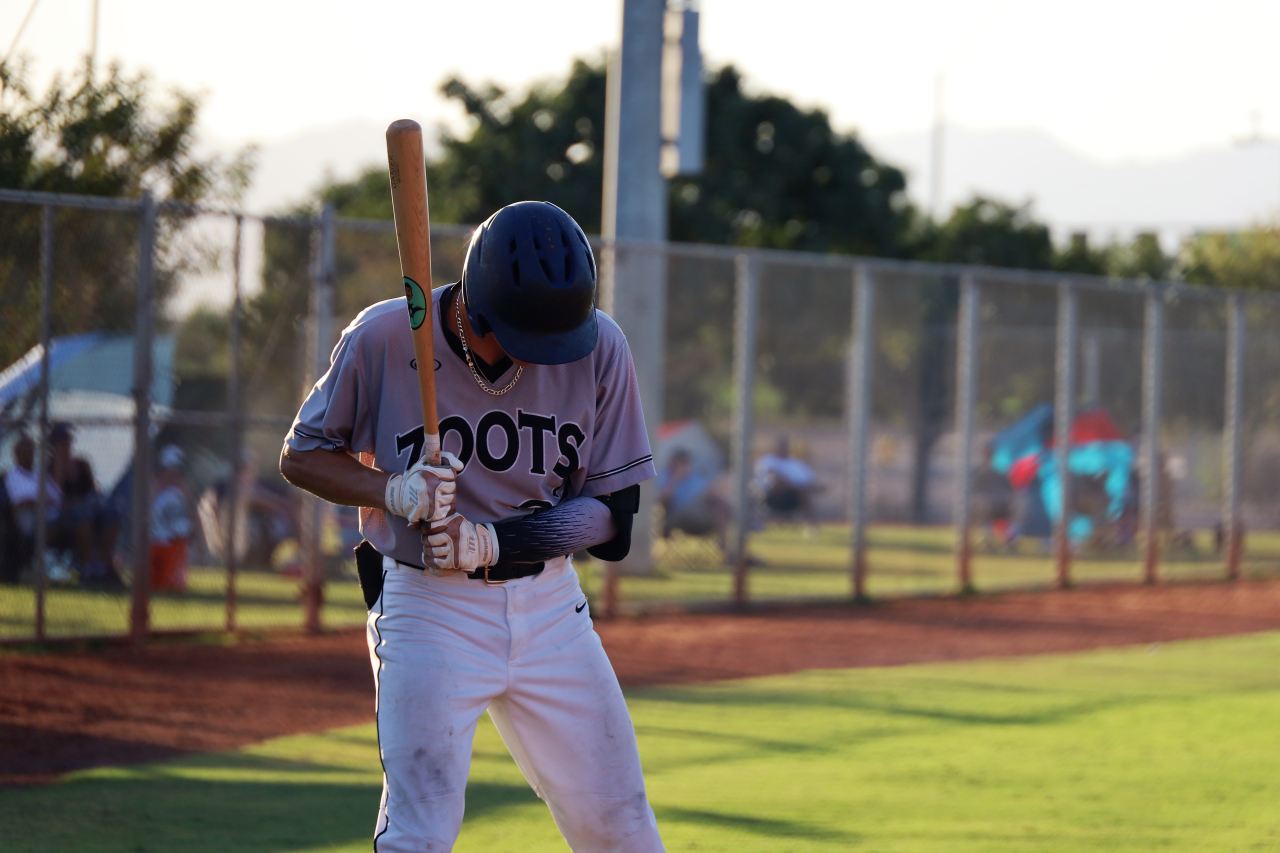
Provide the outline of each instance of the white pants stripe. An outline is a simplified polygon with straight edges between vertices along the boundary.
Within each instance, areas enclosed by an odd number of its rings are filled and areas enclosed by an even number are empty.
[[[385,783],[375,834],[375,851],[451,850],[461,826],[474,732],[481,712],[487,711],[527,781],[547,804],[560,831],[574,851],[659,851],[663,848],[645,790],[632,723],[614,673],[591,621],[574,569],[568,560],[552,561],[540,575],[493,586],[461,576],[438,577],[385,560],[385,586],[368,619],[368,639],[377,695],[378,738]]]

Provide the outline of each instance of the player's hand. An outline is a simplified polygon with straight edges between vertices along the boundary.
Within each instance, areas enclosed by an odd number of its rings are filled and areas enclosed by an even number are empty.
[[[461,515],[455,513],[442,520],[434,521],[424,538],[423,558],[425,566],[440,572],[457,571],[469,572],[498,563],[499,547],[493,525],[485,523],[475,524]]]
[[[388,480],[385,491],[385,504],[388,511],[395,515],[406,518],[411,525],[444,519],[452,512],[456,490],[456,478],[463,468],[463,463],[451,452],[441,452],[439,464],[433,465],[422,459],[403,474],[395,474]]]

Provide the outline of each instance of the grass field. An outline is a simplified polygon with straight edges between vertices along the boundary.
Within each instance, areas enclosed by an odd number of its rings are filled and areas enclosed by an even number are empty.
[[[653,803],[670,850],[711,851],[813,851],[859,849],[887,851],[1280,850],[1280,725],[1280,636],[1276,633],[1077,654],[879,669],[823,671],[711,685],[634,691],[630,696]],[[202,755],[162,764],[81,772],[53,786],[0,792],[0,819],[6,851],[366,850],[380,786],[373,728],[361,727],[279,739],[233,753]],[[565,850],[544,807],[530,793],[486,720],[478,736],[460,851]]]
[[[851,594],[848,527],[827,524],[808,537],[799,526],[775,526],[752,536],[751,549],[764,563],[751,569],[749,590],[752,601],[799,599],[844,599]],[[883,526],[870,530],[868,592],[873,597],[951,593],[958,590],[951,529]],[[732,595],[732,577],[712,541],[682,537],[657,543],[658,571],[651,577],[624,577],[619,584],[622,608],[634,610],[677,603],[728,602]],[[130,605],[128,593],[102,593],[70,587],[48,589],[46,596],[46,628],[48,636],[122,635],[128,632]],[[192,568],[188,592],[155,596],[151,618],[153,629],[215,631],[225,627],[226,576],[220,568]],[[274,573],[244,571],[238,575],[237,626],[247,629],[300,629],[303,621],[298,579]],[[975,586],[983,591],[1049,586],[1055,579],[1054,560],[1030,542],[1023,549],[1009,553],[977,553],[973,563]],[[327,627],[360,625],[366,616],[353,575],[327,582],[322,622]],[[36,598],[30,587],[0,587],[0,639],[32,636]],[[1073,563],[1077,582],[1140,580],[1140,554],[1134,549],[1118,556],[1084,556]],[[1172,580],[1223,577],[1221,562],[1213,553],[1207,536],[1201,537],[1196,551],[1168,554],[1161,567],[1162,577]],[[1244,570],[1248,576],[1280,575],[1280,532],[1258,532],[1250,537]],[[602,585],[602,563],[587,560],[579,566],[587,593],[598,593]]]

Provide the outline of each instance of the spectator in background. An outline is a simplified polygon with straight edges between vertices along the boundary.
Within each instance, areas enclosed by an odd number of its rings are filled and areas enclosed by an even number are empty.
[[[17,438],[12,448],[13,464],[6,473],[4,479],[5,490],[14,515],[14,520],[20,533],[26,536],[34,536],[39,485],[35,462],[36,445],[31,437],[24,433]],[[50,518],[56,517],[61,497],[53,483],[49,483],[46,492],[46,505]]]
[[[34,557],[39,489],[39,480],[36,468],[36,443],[30,436],[24,433],[19,435],[12,448],[13,464],[4,475],[3,484],[8,511],[4,520],[5,546],[0,556],[0,579],[7,583],[16,583],[22,569]],[[48,481],[46,488],[46,519],[52,523],[58,516],[61,497],[55,485]],[[50,579],[58,582],[72,579],[69,570],[56,565],[50,565]]]
[[[728,503],[714,488],[715,477],[696,471],[690,452],[679,447],[673,451],[666,467],[658,476],[659,501],[664,509],[662,535],[666,539],[677,529],[695,536],[714,534],[722,553],[727,554],[727,531],[731,515]]]
[[[70,541],[74,564],[84,586],[123,587],[115,562],[115,548],[120,520],[99,490],[90,463],[85,459],[73,453],[73,435],[69,424],[60,422],[53,425],[50,434],[50,476],[61,496],[61,510],[56,521],[56,535]]]
[[[159,452],[156,488],[151,510],[151,543],[150,560],[152,589],[157,590],[183,591],[187,584],[188,544],[195,529],[185,483],[185,456],[180,448],[168,444]]]
[[[792,456],[788,437],[784,435],[778,438],[774,453],[762,455],[755,467],[755,483],[764,504],[770,515],[786,518],[797,518],[806,522],[806,534],[813,535],[816,518],[813,503],[813,497],[823,489],[813,470],[805,461]]]

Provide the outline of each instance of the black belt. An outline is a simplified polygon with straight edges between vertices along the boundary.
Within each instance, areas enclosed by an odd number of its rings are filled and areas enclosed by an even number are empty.
[[[500,584],[513,579],[537,575],[546,567],[544,562],[525,563],[501,562],[497,564],[466,573],[466,577],[477,580],[482,580],[490,584]],[[413,564],[397,561],[398,565],[423,572],[423,567]]]

